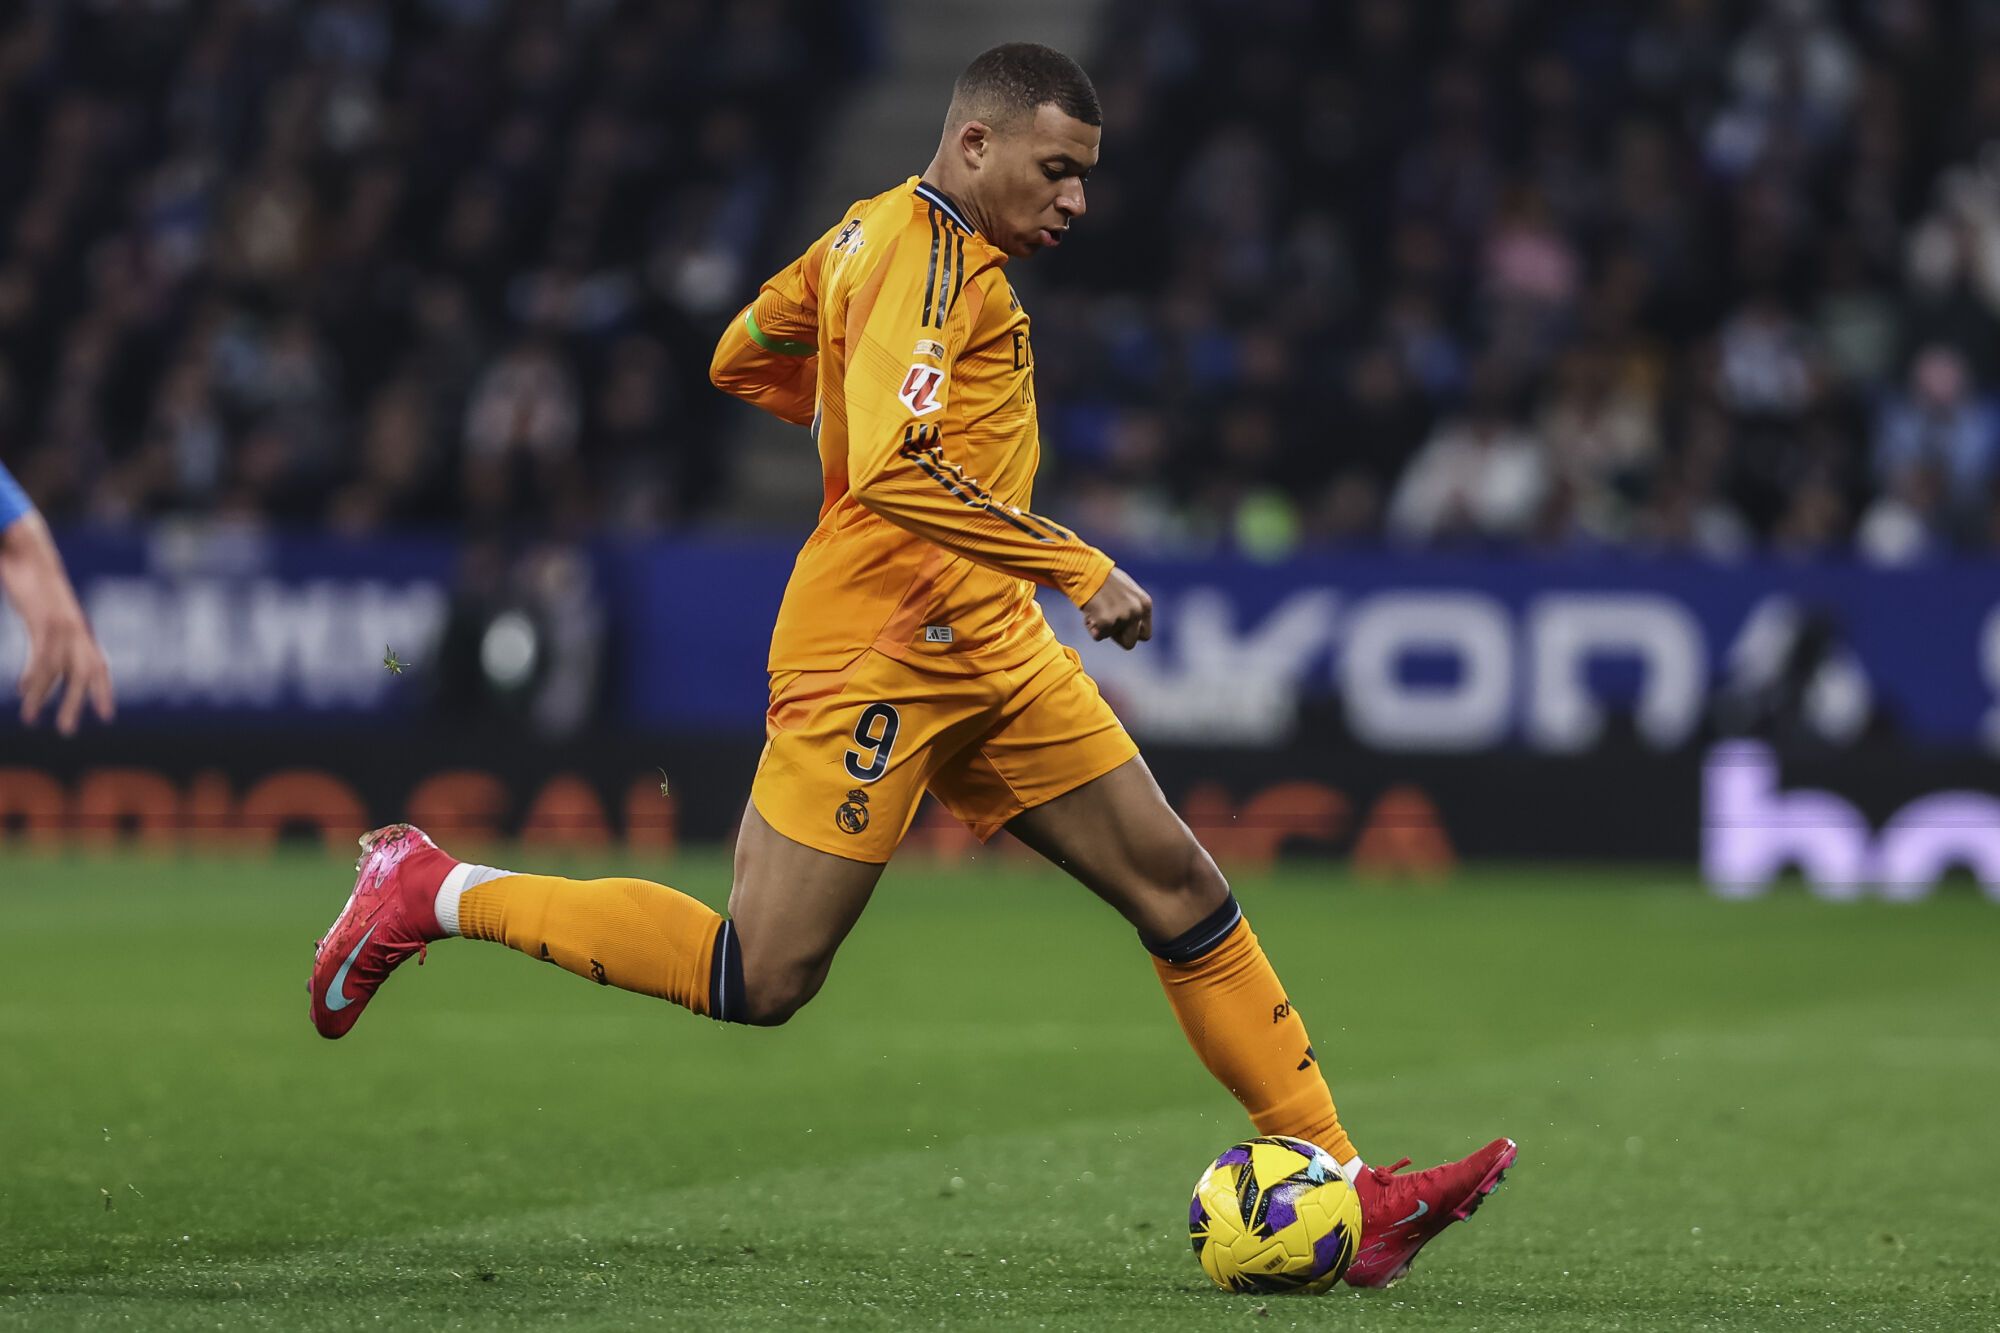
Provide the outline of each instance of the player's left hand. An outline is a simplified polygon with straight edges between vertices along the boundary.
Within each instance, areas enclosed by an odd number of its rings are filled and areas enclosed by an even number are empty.
[[[1099,590],[1081,609],[1089,633],[1094,640],[1114,639],[1121,648],[1129,650],[1152,637],[1152,598],[1122,569],[1114,567]]]

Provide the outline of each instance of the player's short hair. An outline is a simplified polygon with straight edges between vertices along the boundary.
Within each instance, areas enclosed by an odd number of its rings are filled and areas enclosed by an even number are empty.
[[[1103,121],[1097,94],[1087,74],[1073,59],[1055,49],[1035,43],[1008,43],[993,47],[975,58],[954,84],[950,116],[955,123],[978,118],[998,126],[1024,116],[1032,118],[1040,105],[1053,104],[1064,114],[1093,127]]]

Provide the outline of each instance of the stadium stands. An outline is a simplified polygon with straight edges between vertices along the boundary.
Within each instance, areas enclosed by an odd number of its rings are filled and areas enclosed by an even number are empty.
[[[1091,65],[1106,103],[1106,159],[1093,188],[1087,241],[1052,256],[1035,304],[1045,427],[1064,463],[1077,525],[1132,545],[1232,544],[1254,551],[1378,537],[1418,544],[1627,545],[1729,554],[1759,546],[1799,555],[1847,547],[1890,563],[1994,544],[1996,309],[2000,309],[2000,168],[1988,146],[2000,126],[2000,11],[1935,3],[1670,0],[1630,5],[1474,0],[1439,5],[1121,0],[1110,7]]]
[[[1995,545],[2000,283],[2000,16],[1929,0],[1646,3],[1114,0],[1088,59],[1106,102],[1106,153],[1079,243],[1027,267],[1053,509],[1116,548],[1283,552],[1325,542],[1858,553],[1885,564]],[[24,148],[0,160],[0,452],[56,519],[123,525],[161,514],[241,516],[354,532],[455,522],[582,532],[669,529],[725,507],[727,435],[742,421],[702,380],[716,326],[768,268],[824,148],[809,130],[873,58],[866,0],[535,4],[479,0],[239,0],[222,4],[30,5],[0,23],[0,133]]]
[[[866,64],[856,4],[766,0],[504,4],[494,0],[229,0],[142,5],[28,4],[0,25],[0,349],[0,452],[54,519],[126,525],[157,513],[241,516],[354,531],[448,520],[554,528],[662,527],[702,508],[716,488],[718,399],[705,386],[713,328],[773,263],[771,235],[814,148],[816,116]]]

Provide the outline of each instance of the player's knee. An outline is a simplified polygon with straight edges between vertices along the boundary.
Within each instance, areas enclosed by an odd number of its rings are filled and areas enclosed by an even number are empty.
[[[1190,838],[1191,849],[1188,864],[1182,876],[1182,893],[1194,904],[1209,911],[1221,906],[1230,896],[1231,890],[1226,879],[1213,859],[1199,843]]]
[[[1217,863],[1191,834],[1176,856],[1169,859],[1156,879],[1157,891],[1174,901],[1181,911],[1195,911],[1204,914],[1219,907],[1230,896],[1230,888]]]
[[[1128,919],[1149,939],[1171,939],[1217,911],[1231,898],[1228,882],[1207,852],[1190,835],[1183,846],[1164,852],[1146,873],[1146,889],[1127,912]]]
[[[772,1027],[783,1025],[810,1001],[818,991],[821,978],[801,970],[785,969],[761,976],[746,976],[744,1021],[750,1025]]]
[[[750,1026],[777,1027],[786,1024],[804,1005],[810,997],[801,995],[768,997],[752,992],[745,1020]]]

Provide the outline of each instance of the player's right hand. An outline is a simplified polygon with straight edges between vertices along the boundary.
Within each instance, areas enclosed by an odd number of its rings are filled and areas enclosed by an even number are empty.
[[[1081,609],[1088,630],[1094,640],[1114,639],[1121,648],[1129,650],[1152,637],[1152,598],[1122,569],[1114,567],[1099,590]]]
[[[19,680],[20,715],[24,723],[33,724],[60,685],[68,684],[56,712],[56,729],[66,736],[75,732],[87,703],[101,721],[110,721],[114,708],[110,670],[79,604],[43,518],[31,511],[0,530],[0,595],[11,601],[27,633],[28,645],[24,670]]]
[[[74,735],[87,702],[100,721],[110,722],[114,711],[112,679],[106,660],[81,613],[30,630],[27,663],[19,682],[21,721],[32,726],[59,685],[67,685],[56,714],[56,728],[64,736]]]

